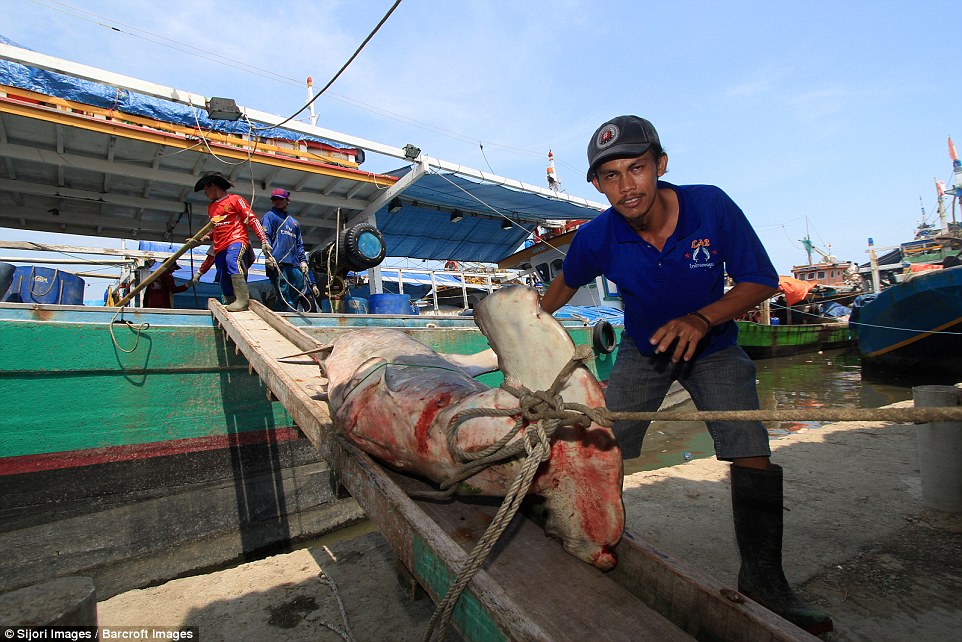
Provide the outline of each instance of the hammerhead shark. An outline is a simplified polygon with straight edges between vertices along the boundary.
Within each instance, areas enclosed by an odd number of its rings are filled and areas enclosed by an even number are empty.
[[[441,483],[456,473],[463,464],[451,450],[445,430],[454,415],[469,409],[519,409],[518,398],[503,388],[491,388],[472,377],[486,370],[500,369],[510,387],[546,391],[575,353],[575,346],[567,331],[553,317],[540,308],[538,294],[533,288],[514,286],[502,288],[485,297],[475,309],[475,320],[492,349],[476,355],[441,355],[400,330],[385,328],[360,329],[341,334],[316,357],[328,382],[328,401],[334,426],[367,453],[388,466]],[[618,563],[613,551],[624,530],[622,457],[611,429],[593,423],[558,427],[551,438],[550,459],[541,463],[528,492],[544,498],[546,534],[559,540],[568,553],[605,571]],[[515,426],[516,417],[479,416],[461,423],[454,440],[457,449],[470,453],[479,452],[501,440]],[[488,467],[459,483],[456,492],[467,495],[504,496],[521,469],[524,452],[520,456]],[[564,400],[595,408],[604,407],[604,392],[588,368],[581,364],[570,374],[560,393]]]

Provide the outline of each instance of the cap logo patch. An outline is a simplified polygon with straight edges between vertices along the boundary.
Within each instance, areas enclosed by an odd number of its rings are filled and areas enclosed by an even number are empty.
[[[609,123],[608,125],[604,126],[598,134],[596,141],[596,145],[599,149],[604,148],[614,143],[617,139],[620,132],[618,127],[614,124]]]

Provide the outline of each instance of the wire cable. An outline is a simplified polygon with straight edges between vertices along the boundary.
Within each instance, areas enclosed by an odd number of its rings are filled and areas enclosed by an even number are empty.
[[[396,0],[391,7],[375,27],[368,35],[351,56],[325,86],[302,107],[296,112],[282,122],[270,127],[279,127],[292,120],[312,104],[330,87],[355,59],[383,25],[400,4],[402,0]]]

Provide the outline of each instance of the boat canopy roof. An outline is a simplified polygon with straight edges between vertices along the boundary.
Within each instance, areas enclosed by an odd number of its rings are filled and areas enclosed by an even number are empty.
[[[0,130],[6,138],[0,146],[0,161],[6,166],[6,178],[0,181],[0,226],[42,231],[124,239],[181,242],[206,221],[207,199],[192,190],[196,180],[207,171],[222,171],[258,214],[270,209],[270,192],[279,186],[292,193],[290,212],[299,222],[307,250],[333,240],[337,225],[375,220],[384,235],[388,256],[493,263],[515,251],[537,223],[547,220],[591,219],[602,209],[599,204],[423,155],[413,146],[398,148],[241,107],[242,121],[210,120],[203,96],[20,49],[0,35]],[[408,166],[382,175],[358,169],[368,152],[407,162]]]
[[[575,220],[594,217],[598,211],[565,201],[551,199],[541,195],[448,172],[429,172],[405,189],[400,198],[400,209],[393,215],[386,206],[377,213],[377,225],[384,235],[390,255],[416,258],[495,263],[516,251],[538,223],[547,219]],[[400,178],[411,172],[409,167],[388,173]],[[452,223],[451,213],[457,211],[464,217]],[[504,228],[510,222],[511,228]]]

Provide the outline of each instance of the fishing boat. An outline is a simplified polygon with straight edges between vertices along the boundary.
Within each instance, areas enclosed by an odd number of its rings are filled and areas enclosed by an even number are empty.
[[[99,598],[288,545],[363,519],[357,503],[339,491],[336,471],[220,332],[208,310],[123,308],[83,305],[83,279],[61,267],[4,263],[0,270],[8,300],[0,303],[0,375],[5,393],[4,420],[0,426],[0,479],[5,490],[0,501],[0,544],[8,553],[0,563],[0,592],[63,574],[88,574],[97,580]],[[520,227],[545,220],[585,219],[598,210],[591,202],[423,155],[413,145],[394,147],[318,127],[247,109],[243,120],[222,120],[240,112],[231,100],[220,100],[60,60],[0,41],[0,160],[8,170],[0,185],[0,225],[35,231],[141,240],[159,245],[104,250],[91,261],[128,276],[167,259],[174,248],[201,228],[207,204],[191,190],[200,175],[232,162],[230,177],[256,211],[267,211],[270,191],[280,185],[294,194],[305,244],[320,249],[341,231],[363,224],[375,227],[393,255],[439,261],[492,262],[521,245],[527,232]],[[288,314],[292,322],[324,334],[355,326],[400,327],[441,352],[469,354],[488,347],[470,316],[435,314],[434,307],[403,313]],[[431,275],[376,267],[363,272],[369,294],[401,293],[415,279],[431,281]],[[490,286],[486,274],[462,270],[461,280],[449,285],[465,298]],[[8,251],[47,249],[76,261],[79,247],[5,242]],[[400,170],[380,173],[359,169],[371,153],[404,163]],[[563,322],[576,343],[591,345],[591,329],[582,318]],[[218,295],[207,274],[198,291],[182,293],[188,307]],[[598,379],[607,379],[614,356],[600,352],[590,366]],[[203,260],[203,249],[180,258],[183,278]],[[252,273],[263,275],[259,260]]]
[[[863,365],[869,368],[895,369],[904,373],[913,373],[956,376],[962,373],[960,358],[962,354],[962,266],[919,272],[875,295],[867,295],[865,303],[855,309],[851,322]]]
[[[752,359],[764,359],[850,347],[852,343],[848,323],[843,321],[784,325],[776,325],[740,320],[736,320],[739,332],[738,343]]]
[[[922,221],[917,228],[913,239],[878,255],[883,249],[870,244],[870,261],[859,269],[873,290],[856,301],[850,321],[863,363],[869,369],[895,370],[900,373],[956,377],[962,373],[962,365],[958,357],[962,341],[962,270],[958,267],[962,258],[962,224],[955,219],[955,205],[962,193],[962,164],[949,137],[949,153],[953,164],[954,184],[949,190],[937,180],[939,226]],[[946,200],[952,201],[952,220],[948,220]]]

